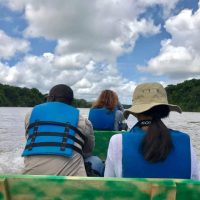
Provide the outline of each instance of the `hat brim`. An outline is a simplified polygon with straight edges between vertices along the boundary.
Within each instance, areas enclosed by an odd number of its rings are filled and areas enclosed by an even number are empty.
[[[134,116],[138,114],[146,111],[154,107],[155,106],[161,105],[165,105],[169,106],[170,111],[174,111],[180,113],[182,113],[182,111],[180,107],[176,105],[170,104],[153,103],[152,103],[148,103],[150,104],[146,104],[134,105],[129,108],[130,109],[125,110],[123,114],[126,119],[128,118],[129,114],[135,115]]]

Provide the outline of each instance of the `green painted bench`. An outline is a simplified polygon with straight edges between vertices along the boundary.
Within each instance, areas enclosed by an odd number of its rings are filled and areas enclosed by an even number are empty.
[[[107,151],[109,143],[111,136],[115,134],[120,133],[119,131],[96,131],[95,129],[94,133],[95,137],[95,147],[93,153],[93,155],[95,155],[99,156],[102,160],[105,160],[106,159]]]
[[[200,200],[200,181],[188,180],[166,179],[138,179],[116,178],[106,178],[84,177],[75,177],[53,176],[42,176],[20,175],[0,175],[0,200],[51,200],[90,200],[117,199],[160,200],[166,200],[164,199],[173,200],[177,199],[180,200]]]

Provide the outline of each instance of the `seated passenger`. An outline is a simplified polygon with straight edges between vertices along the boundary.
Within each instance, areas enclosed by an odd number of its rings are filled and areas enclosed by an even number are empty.
[[[51,89],[47,98],[47,102],[36,106],[33,108],[32,112],[27,114],[25,119],[25,123],[27,143],[23,152],[25,167],[23,174],[46,175],[80,176],[86,176],[86,172],[84,164],[84,158],[90,157],[94,146],[94,140],[93,129],[91,123],[81,115],[80,116],[79,110],[72,106],[71,105],[73,98],[73,92],[71,88],[62,84],[60,84],[55,86]],[[97,158],[95,158],[95,162],[98,162]]]
[[[97,100],[97,101],[94,102],[92,107],[89,112],[89,116],[88,118],[92,123],[94,129],[97,130],[122,130],[122,124],[125,119],[123,116],[123,112],[122,111],[118,109],[118,97],[116,93],[111,90],[105,90],[101,92],[101,93]]]
[[[134,115],[138,121],[128,133],[118,134],[114,135],[110,140],[107,156],[104,177],[123,177],[146,178],[169,178],[192,179],[199,179],[199,172],[198,170],[196,156],[193,149],[189,135],[180,131],[173,130],[167,127],[161,120],[169,115],[170,111],[175,111],[181,113],[180,107],[168,103],[166,91],[160,83],[147,83],[136,86],[133,96],[133,103],[132,107],[125,111],[123,115],[127,118],[129,114]]]

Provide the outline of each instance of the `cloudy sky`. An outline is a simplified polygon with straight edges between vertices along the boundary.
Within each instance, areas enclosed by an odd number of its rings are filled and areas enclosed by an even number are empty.
[[[102,89],[111,89],[117,92],[120,97],[121,102],[131,104],[131,98],[133,90],[138,83],[156,81],[161,83],[165,86],[169,84],[175,84],[191,78],[200,78],[200,30],[200,2],[197,0],[0,0],[0,83],[30,88],[34,87],[38,88],[41,92],[46,93],[53,85],[61,83],[67,84],[73,88],[76,98],[83,98],[89,100],[95,100]]]

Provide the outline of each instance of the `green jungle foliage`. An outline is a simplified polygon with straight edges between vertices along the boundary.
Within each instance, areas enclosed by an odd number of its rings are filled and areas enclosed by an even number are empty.
[[[42,94],[39,90],[35,88],[30,89],[23,87],[25,88],[21,88],[19,87],[6,85],[0,84],[0,106],[3,107],[32,107],[38,104],[45,102],[47,94]],[[73,104],[75,107],[84,108],[91,107],[91,103],[83,99],[74,99]]]
[[[38,89],[34,88],[30,89],[24,87],[24,88],[17,87],[13,86],[5,85],[0,84],[0,106],[11,107],[32,107],[43,102],[44,102],[44,95],[40,93]]]
[[[92,104],[91,102],[87,102],[86,100],[82,99],[74,99],[72,104],[74,107],[83,108],[90,108]]]
[[[193,80],[188,80],[183,82],[176,85],[167,85],[166,90],[168,95],[168,99],[171,104],[175,104],[180,106],[181,107],[183,111],[189,111],[200,112],[200,79],[191,79]],[[19,87],[0,84],[0,106],[11,107],[32,107],[38,104],[45,102],[45,99],[46,95],[41,93],[38,89],[34,88],[30,89],[26,88],[21,88]],[[92,102],[87,102],[86,100],[82,99],[74,99],[73,104],[76,107],[83,108],[87,108],[91,107]],[[122,105],[126,108],[130,107],[130,105]]]
[[[179,105],[182,109],[184,111],[189,111],[200,112],[200,79],[191,79],[193,80],[188,80],[176,85],[168,85],[166,88],[166,90],[168,95],[168,99],[171,104],[175,104]]]

